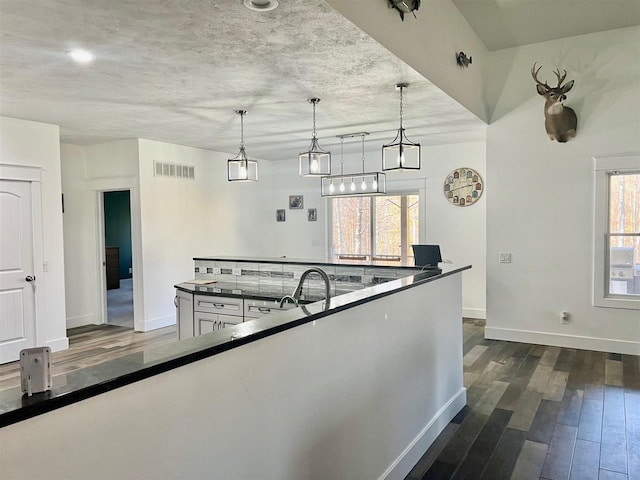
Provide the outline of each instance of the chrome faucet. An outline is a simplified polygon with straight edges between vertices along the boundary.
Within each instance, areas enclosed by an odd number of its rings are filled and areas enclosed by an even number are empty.
[[[330,298],[330,280],[327,274],[321,269],[316,267],[312,267],[303,272],[300,279],[298,284],[292,295],[287,295],[282,298],[279,303],[279,307],[281,308],[287,299],[293,300],[293,301],[297,307],[302,291],[304,282],[307,276],[312,273],[316,273],[321,276],[325,284],[325,297],[327,306]]]

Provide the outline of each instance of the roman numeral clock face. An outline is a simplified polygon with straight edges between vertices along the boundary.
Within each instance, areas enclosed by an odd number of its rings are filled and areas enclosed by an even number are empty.
[[[454,170],[445,178],[443,188],[445,197],[455,206],[469,206],[476,202],[481,196],[484,189],[484,183],[479,173],[473,169],[469,168],[459,168]]]

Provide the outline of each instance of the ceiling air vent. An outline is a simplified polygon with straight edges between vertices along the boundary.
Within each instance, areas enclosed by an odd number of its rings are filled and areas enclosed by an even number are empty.
[[[154,176],[160,176],[177,178],[188,179],[195,179],[195,167],[191,165],[172,163],[154,161]]]

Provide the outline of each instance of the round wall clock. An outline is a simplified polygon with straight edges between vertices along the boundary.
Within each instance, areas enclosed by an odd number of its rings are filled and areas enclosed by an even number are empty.
[[[445,197],[455,206],[468,206],[473,204],[481,197],[484,187],[484,183],[479,173],[471,168],[459,168],[454,170],[445,178],[443,188]]]

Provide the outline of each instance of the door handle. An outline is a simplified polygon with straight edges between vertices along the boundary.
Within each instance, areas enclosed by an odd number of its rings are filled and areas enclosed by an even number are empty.
[[[30,275],[25,278],[25,281],[30,283],[35,281],[37,277],[33,276]]]

